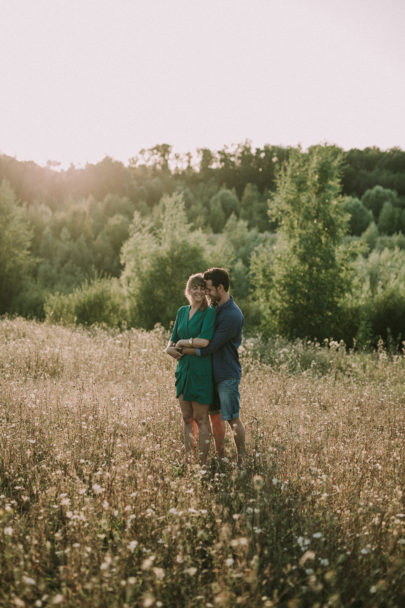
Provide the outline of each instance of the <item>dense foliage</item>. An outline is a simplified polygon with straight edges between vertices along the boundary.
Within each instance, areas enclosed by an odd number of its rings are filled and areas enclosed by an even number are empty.
[[[208,265],[222,265],[230,269],[233,293],[245,312],[247,329],[317,337],[333,333],[334,337],[376,343],[380,335],[398,343],[405,335],[403,292],[398,273],[393,277],[391,258],[401,256],[405,248],[405,152],[399,149],[384,151],[374,148],[344,152],[332,146],[314,147],[330,156],[325,162],[324,194],[316,192],[315,169],[305,165],[308,152],[268,145],[255,149],[247,143],[217,151],[202,149],[195,155],[177,155],[166,143],[140,152],[127,166],[108,157],[96,164],[62,170],[54,162],[45,167],[0,155],[0,197],[1,313],[17,313],[41,319],[49,317],[90,324],[96,322],[117,326],[132,325],[152,328],[157,321],[167,326],[183,299],[185,276]],[[318,204],[332,187],[338,199],[341,225],[337,242],[326,229],[327,241],[318,238],[323,224],[312,221],[321,208]],[[359,278],[373,275],[373,252],[381,253],[380,272],[392,278],[394,286],[367,293]],[[350,292],[344,255],[357,242],[360,246],[357,261],[351,265],[357,277]],[[306,196],[298,181],[291,192],[280,177],[283,171],[294,171],[294,162],[299,169]],[[297,210],[297,224],[287,229],[288,206]],[[103,293],[110,303],[104,307],[90,304]],[[333,154],[340,155],[339,172],[335,176]],[[295,327],[298,309],[307,322]],[[325,313],[321,319],[310,311],[323,308]],[[332,207],[323,204],[321,215],[331,213]],[[346,214],[346,237],[343,227]]]

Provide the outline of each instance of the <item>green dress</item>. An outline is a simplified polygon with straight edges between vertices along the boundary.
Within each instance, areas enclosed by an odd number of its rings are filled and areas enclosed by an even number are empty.
[[[193,401],[203,404],[213,404],[214,390],[212,368],[212,356],[198,357],[194,355],[184,355],[178,362],[175,373],[176,398],[183,394],[183,401]],[[205,311],[197,310],[189,321],[188,317],[190,309],[189,305],[182,307],[178,310],[171,338],[171,342],[176,342],[181,339],[200,338],[211,340],[214,334],[216,319],[216,313],[214,309],[209,306]]]

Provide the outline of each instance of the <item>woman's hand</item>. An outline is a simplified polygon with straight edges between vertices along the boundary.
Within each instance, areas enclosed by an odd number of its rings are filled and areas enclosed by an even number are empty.
[[[176,346],[168,346],[166,349],[166,353],[177,360],[181,359],[183,356],[183,354],[180,349]]]
[[[188,347],[191,346],[190,343],[189,339],[180,339],[182,340],[178,340],[176,344],[176,348]]]

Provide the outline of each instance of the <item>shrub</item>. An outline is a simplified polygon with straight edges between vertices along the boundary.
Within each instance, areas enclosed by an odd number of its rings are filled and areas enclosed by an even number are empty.
[[[361,256],[355,261],[355,275],[354,288],[351,296],[345,304],[347,315],[352,322],[351,330],[360,344],[376,346],[380,337],[386,342],[399,343],[405,335],[405,251],[396,248],[392,250],[387,248],[381,251],[374,250],[366,259]]]
[[[258,359],[263,363],[270,366],[274,370],[279,371],[283,370],[289,374],[308,373],[318,376],[322,376],[333,370],[337,372],[346,372],[350,366],[347,354],[345,342],[331,339],[327,339],[321,342],[298,339],[291,341],[281,336],[274,336],[267,339],[261,335],[256,335],[245,340],[242,351],[245,366]]]
[[[399,343],[405,338],[405,294],[399,292],[395,289],[390,288],[378,293],[376,297],[364,306],[363,314],[363,318],[367,319],[369,325],[372,331],[374,344],[381,337],[387,345],[393,346],[394,343]]]
[[[65,324],[81,324],[89,326],[95,324],[110,327],[121,327],[126,325],[127,317],[123,292],[117,280],[98,278],[91,282],[87,282],[69,294],[62,294],[58,293],[48,296],[44,305],[46,320],[53,322]]]

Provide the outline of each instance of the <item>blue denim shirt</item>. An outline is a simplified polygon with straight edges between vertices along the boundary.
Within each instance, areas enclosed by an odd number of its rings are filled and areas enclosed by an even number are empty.
[[[214,335],[208,346],[202,349],[196,349],[196,356],[207,356],[212,354],[213,362],[213,371],[214,381],[217,382],[232,378],[240,379],[241,375],[241,366],[238,353],[238,348],[241,344],[244,319],[242,312],[236,304],[231,296],[229,300],[222,305],[216,308],[217,315]]]

